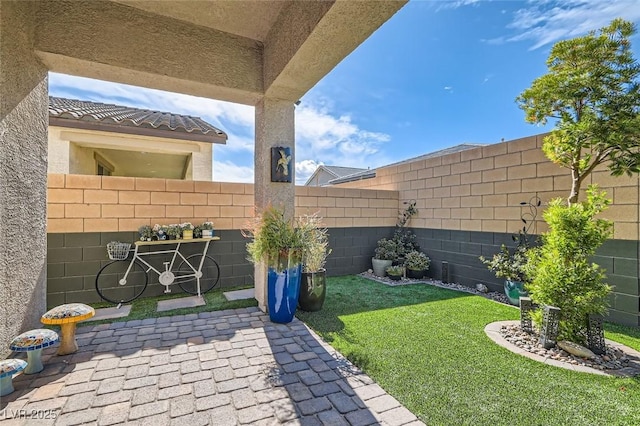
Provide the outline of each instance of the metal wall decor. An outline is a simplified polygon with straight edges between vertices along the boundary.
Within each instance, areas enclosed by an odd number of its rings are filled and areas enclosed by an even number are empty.
[[[542,329],[540,335],[539,342],[544,348],[549,349],[555,346],[558,334],[559,328],[560,308],[551,306],[545,306],[543,320]]]
[[[606,353],[606,349],[603,326],[603,316],[599,315],[591,314],[587,318],[587,339],[588,347],[591,351],[597,355],[601,355]]]
[[[292,182],[292,156],[290,147],[271,147],[271,182],[285,182],[289,183]]]
[[[535,309],[531,298],[527,297],[520,297],[519,301],[520,303],[520,319],[521,329],[527,333],[531,334],[533,331],[532,321],[531,316],[531,312]]]

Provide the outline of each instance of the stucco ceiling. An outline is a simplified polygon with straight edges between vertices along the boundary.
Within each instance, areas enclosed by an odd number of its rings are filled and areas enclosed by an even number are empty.
[[[167,154],[148,152],[141,152],[105,149],[96,149],[97,152],[112,163],[116,168],[114,175],[119,176],[141,177],[173,179],[182,179],[185,166],[189,156],[176,154]]]
[[[210,28],[264,42],[269,31],[275,22],[281,10],[289,1],[251,0],[220,1],[216,2],[208,1],[195,1],[191,0],[181,1],[127,0],[114,0],[115,2],[123,4],[156,14],[181,20],[190,23]]]

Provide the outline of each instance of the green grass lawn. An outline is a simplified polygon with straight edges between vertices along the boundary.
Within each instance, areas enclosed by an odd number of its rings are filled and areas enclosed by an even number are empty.
[[[257,300],[251,299],[232,301],[228,301],[222,293],[247,288],[246,287],[227,287],[222,289],[216,288],[208,292],[203,295],[206,301],[206,305],[190,308],[184,308],[160,312],[156,311],[158,301],[163,300],[193,296],[179,291],[178,292],[156,297],[140,298],[132,302],[132,308],[129,316],[123,318],[94,321],[85,321],[77,324],[80,326],[90,326],[98,324],[133,320],[195,313],[257,306]],[[89,305],[95,308],[115,307],[110,303],[94,303]]]
[[[481,297],[425,285],[389,287],[357,276],[329,278],[327,296],[322,312],[298,313],[299,317],[428,425],[586,425],[590,424],[619,425],[640,424],[640,379],[622,379],[575,372],[545,365],[512,353],[492,342],[483,331],[486,324],[496,321],[518,319],[518,310]],[[640,350],[640,330],[608,325],[607,337]]]

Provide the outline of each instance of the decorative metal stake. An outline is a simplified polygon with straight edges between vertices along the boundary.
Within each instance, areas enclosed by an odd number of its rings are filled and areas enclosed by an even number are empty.
[[[606,348],[604,336],[603,323],[603,316],[592,314],[587,315],[587,339],[588,347],[594,354],[601,355],[606,353]]]
[[[443,261],[442,264],[442,282],[445,283],[449,283],[449,263],[445,261]]]
[[[531,317],[531,312],[535,309],[531,298],[527,297],[520,297],[520,322],[522,330],[529,334],[533,333],[533,329]]]
[[[560,308],[549,306],[544,306],[544,313],[542,329],[540,335],[539,342],[544,348],[549,349],[555,346],[559,328]]]

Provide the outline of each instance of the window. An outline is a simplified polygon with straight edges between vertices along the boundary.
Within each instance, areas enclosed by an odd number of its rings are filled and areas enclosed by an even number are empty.
[[[96,162],[96,174],[102,176],[111,176],[114,170],[113,165],[103,157],[96,152],[94,152],[94,158]]]

